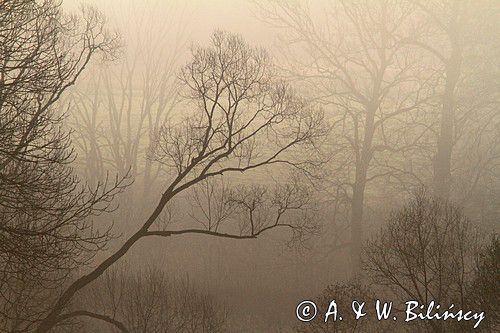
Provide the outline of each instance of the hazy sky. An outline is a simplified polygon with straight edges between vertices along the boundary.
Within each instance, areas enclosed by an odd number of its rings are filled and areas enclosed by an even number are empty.
[[[258,20],[252,11],[252,3],[248,0],[213,0],[207,1],[199,0],[84,0],[64,0],[64,6],[71,9],[75,8],[80,4],[90,4],[101,10],[108,18],[111,23],[116,22],[119,30],[123,30],[124,26],[131,28],[134,20],[140,21],[144,17],[150,23],[155,21],[165,23],[169,22],[173,32],[184,27],[188,33],[188,42],[205,42],[215,29],[221,29],[241,34],[252,45],[261,46],[271,49],[275,42],[275,33],[269,26]],[[127,34],[121,31],[125,38]]]

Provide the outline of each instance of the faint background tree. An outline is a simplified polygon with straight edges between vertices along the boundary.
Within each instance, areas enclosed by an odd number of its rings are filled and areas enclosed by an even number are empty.
[[[328,170],[326,191],[331,195],[336,209],[347,208],[346,216],[350,233],[351,260],[354,276],[360,273],[360,254],[364,232],[366,228],[364,212],[367,201],[366,195],[376,185],[394,188],[402,187],[407,190],[424,182],[413,169],[410,156],[419,148],[419,140],[428,129],[421,126],[422,110],[432,95],[429,79],[424,76],[422,64],[400,36],[407,28],[407,21],[411,19],[412,8],[399,1],[335,1],[317,6],[304,2],[288,2],[276,1],[257,3],[263,20],[282,29],[285,62],[284,71],[304,90],[309,93],[311,99],[328,109],[328,118],[333,124],[331,140],[329,144],[330,164]]]
[[[178,86],[175,81],[178,67],[185,54],[188,32],[187,23],[183,22],[185,11],[155,0],[145,7],[138,3],[129,2],[112,4],[114,8],[110,20],[116,25],[124,37],[123,57],[112,64],[97,65],[88,70],[85,81],[81,83],[66,96],[64,102],[72,108],[70,124],[75,130],[74,143],[81,156],[77,160],[91,183],[108,171],[113,171],[123,175],[128,169],[136,181],[137,190],[128,194],[141,194],[130,198],[130,202],[140,199],[146,201],[160,173],[160,164],[153,165],[152,160],[146,158],[148,148],[163,123],[172,116],[171,111],[178,101]]]
[[[204,332],[224,332],[227,312],[222,305],[216,303],[210,295],[200,291],[187,279],[170,279],[162,269],[149,267],[133,272],[124,263],[108,271],[98,280],[94,282],[90,293],[83,294],[78,304],[110,318],[122,324],[128,332],[189,332],[193,333]],[[120,332],[120,328],[100,321],[88,320],[83,323],[82,331]]]
[[[460,199],[465,203],[464,195],[470,195],[485,178],[490,178],[492,169],[498,178],[498,151],[485,148],[498,142],[498,89],[493,88],[498,86],[498,61],[492,60],[498,57],[499,38],[490,34],[498,28],[499,9],[497,1],[482,1],[478,4],[474,1],[426,1],[412,0],[407,3],[415,9],[405,41],[424,57],[428,73],[439,73],[435,82],[436,95],[429,112],[437,112],[433,122],[429,123],[432,128],[432,143],[431,156],[423,159],[432,161],[433,190],[435,195],[447,199]],[[462,174],[466,172],[471,181],[465,182]],[[472,153],[474,162],[469,159]],[[482,149],[477,151],[478,143]],[[466,164],[470,161],[474,166]],[[478,187],[488,186],[483,184]]]

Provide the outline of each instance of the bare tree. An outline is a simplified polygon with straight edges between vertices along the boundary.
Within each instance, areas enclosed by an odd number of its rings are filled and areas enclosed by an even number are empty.
[[[92,311],[82,310],[73,310],[105,314],[107,318],[121,324],[106,325],[101,321],[88,321],[83,325],[86,330],[92,328],[93,331],[105,331],[106,327],[128,332],[189,332],[193,333],[202,332],[221,332],[225,325],[226,313],[223,307],[215,302],[208,294],[201,293],[187,280],[178,280],[169,278],[164,271],[150,267],[136,272],[129,272],[125,266],[121,264],[107,272],[93,284],[89,294],[82,295],[78,303],[85,309],[92,309]]]
[[[331,318],[326,323],[324,316],[297,327],[297,332],[371,332],[377,330],[444,332],[469,332],[472,328],[469,323],[429,320],[416,324],[389,320],[380,322],[368,317],[357,321],[341,310],[349,309],[353,300],[361,300],[373,305],[378,300],[389,299],[393,304],[393,313],[397,314],[404,311],[404,303],[410,300],[415,300],[422,304],[429,304],[432,300],[443,308],[452,304],[465,311],[474,309],[486,312],[485,321],[478,330],[493,331],[498,324],[494,309],[498,302],[495,287],[498,283],[498,243],[495,237],[487,249],[482,249],[480,234],[459,208],[446,201],[427,195],[424,191],[419,191],[414,198],[399,209],[393,212],[387,224],[366,244],[363,255],[365,276],[364,285],[351,281],[345,284],[339,283],[329,287],[317,298],[318,313],[325,314],[332,300],[336,300],[338,315],[344,319],[335,321]]]
[[[90,68],[87,82],[78,85],[65,100],[73,109],[71,120],[76,133],[74,142],[81,156],[77,162],[83,163],[85,172],[91,183],[109,169],[123,174],[129,169],[137,184],[142,187],[141,198],[146,200],[162,167],[146,157],[148,147],[155,137],[162,124],[169,116],[178,99],[177,88],[175,81],[178,63],[184,52],[186,40],[186,26],[179,22],[184,16],[182,12],[157,1],[145,7],[140,4],[127,3],[117,14],[120,31],[124,37],[125,48],[123,57],[115,64]],[[123,5],[115,3],[114,7]]]
[[[36,332],[46,332],[59,322],[68,318],[64,313],[67,306],[78,292],[100,277],[106,270],[124,256],[138,240],[151,236],[169,237],[186,234],[201,234],[236,239],[252,239],[269,230],[280,227],[294,227],[289,222],[240,234],[202,229],[158,230],[153,226],[167,204],[176,196],[202,181],[211,177],[233,172],[243,172],[275,164],[282,164],[301,169],[307,168],[311,163],[309,154],[294,154],[298,148],[314,148],[314,142],[326,134],[322,115],[294,96],[287,85],[274,79],[270,60],[264,51],[249,47],[240,37],[217,31],[213,36],[211,47],[193,47],[193,60],[181,70],[180,79],[184,86],[184,95],[188,103],[184,119],[176,123],[168,122],[160,132],[153,148],[152,159],[170,167],[170,180],[165,186],[156,208],[138,230],[124,242],[122,246],[90,271],[71,283],[53,306],[51,312],[38,325]]]
[[[487,327],[486,332],[494,332],[500,328],[500,317],[496,310],[500,306],[500,241],[498,235],[494,235],[491,241],[477,256],[474,269],[474,278],[469,288],[468,297],[470,303],[487,313],[484,325]]]
[[[498,84],[493,77],[498,76],[498,66],[490,61],[490,56],[497,57],[498,39],[490,34],[498,20],[498,3],[494,1],[482,1],[479,6],[476,1],[426,1],[412,0],[408,3],[414,6],[414,22],[405,40],[408,44],[413,45],[431,58],[429,72],[439,72],[440,76],[436,82],[437,102],[433,107],[439,110],[433,131],[434,135],[433,164],[433,180],[434,194],[445,199],[450,198],[450,190],[453,184],[452,173],[457,171],[457,167],[470,151],[467,147],[468,143],[481,142],[498,140],[496,134],[492,136],[490,131],[499,132],[495,127],[498,122],[498,91],[490,88]],[[498,152],[482,151],[477,164],[472,169],[472,187],[476,186],[478,181],[498,158]],[[466,194],[470,191],[462,189]],[[477,146],[471,149],[477,151]]]
[[[332,162],[332,185],[341,200],[337,206],[341,208],[343,200],[350,204],[351,249],[354,275],[360,273],[360,254],[363,235],[363,216],[367,186],[377,180],[382,180],[388,185],[395,181],[403,181],[409,184],[422,182],[412,168],[411,156],[426,129],[420,126],[420,115],[416,111],[422,108],[430,97],[426,80],[422,78],[422,66],[398,35],[407,29],[405,25],[413,10],[399,1],[336,1],[320,8],[309,6],[301,2],[277,2],[259,4],[264,20],[284,29],[285,48],[290,64],[287,70],[306,88],[310,89],[312,99],[330,108],[333,121],[331,158]]]
[[[0,251],[1,329],[11,332],[28,330],[45,313],[56,288],[66,281],[72,270],[88,263],[111,237],[109,227],[95,227],[92,222],[93,216],[112,209],[110,205],[112,198],[127,185],[124,178],[99,182],[91,189],[77,178],[69,164],[74,159],[69,133],[63,128],[65,115],[56,108],[62,94],[74,84],[91,60],[100,55],[106,58],[113,58],[117,45],[117,36],[106,31],[104,17],[92,8],[84,7],[81,15],[71,16],[62,14],[59,3],[52,1],[37,2],[20,0],[2,1],[0,8],[0,219]]]
[[[378,293],[387,293],[392,299],[396,299],[402,304],[408,300],[415,300],[422,304],[428,304],[432,301],[442,304],[454,304],[462,310],[471,305],[467,299],[468,289],[473,277],[474,258],[479,248],[479,236],[474,227],[458,208],[444,201],[432,198],[422,192],[399,210],[393,213],[387,225],[365,247],[365,272],[372,286],[378,286]],[[454,324],[430,320],[422,323],[423,327],[435,332],[441,332],[445,326],[450,329]]]

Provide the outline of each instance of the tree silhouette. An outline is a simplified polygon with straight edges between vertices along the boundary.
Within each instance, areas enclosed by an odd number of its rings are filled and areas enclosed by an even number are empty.
[[[90,188],[80,181],[69,165],[74,158],[69,132],[64,130],[65,113],[58,111],[57,104],[62,94],[73,85],[91,60],[97,56],[112,58],[117,47],[117,37],[105,30],[103,17],[94,9],[85,7],[79,16],[62,15],[58,2],[50,1],[37,2],[20,0],[2,1],[0,8],[0,128],[0,277],[2,329],[10,332],[27,330],[46,310],[48,304],[47,299],[55,295],[52,290],[64,282],[72,270],[89,262],[110,238],[109,227],[93,227],[92,217],[112,209],[111,199],[127,185],[126,178],[107,179]]]
[[[293,94],[288,86],[274,78],[272,64],[266,52],[249,46],[238,36],[222,32],[214,32],[210,47],[195,47],[192,51],[192,60],[180,71],[180,80],[184,87],[183,96],[187,102],[185,117],[177,122],[170,121],[162,127],[152,148],[151,158],[168,167],[170,179],[164,186],[164,190],[156,207],[138,230],[124,242],[122,246],[99,264],[96,268],[76,279],[60,296],[48,315],[38,325],[36,332],[46,332],[60,322],[69,318],[64,312],[76,293],[101,276],[110,267],[126,254],[137,241],[152,236],[168,237],[186,234],[201,234],[234,239],[253,239],[267,231],[282,227],[303,229],[307,226],[294,221],[277,223],[256,228],[246,228],[246,233],[235,233],[203,229],[192,229],[170,230],[157,227],[158,218],[172,199],[193,186],[209,178],[235,172],[243,172],[271,165],[281,164],[304,170],[315,164],[314,153],[315,141],[322,138],[327,132],[321,112],[311,108]]]

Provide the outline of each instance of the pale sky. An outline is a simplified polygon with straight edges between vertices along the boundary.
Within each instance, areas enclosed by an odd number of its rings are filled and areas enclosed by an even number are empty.
[[[188,30],[188,41],[203,43],[207,41],[211,33],[216,29],[221,29],[240,34],[252,45],[264,47],[271,50],[275,42],[276,35],[274,30],[256,18],[252,11],[252,3],[248,0],[213,0],[207,1],[199,0],[91,0],[64,0],[64,6],[69,9],[75,8],[80,4],[90,4],[96,7],[104,13],[111,23],[115,21],[120,31],[125,27],[133,28],[133,19],[142,22],[141,17],[143,16],[151,25],[153,21],[164,22],[171,20],[175,23],[169,25],[174,28],[170,32],[174,34],[175,30],[179,30],[179,26],[183,26]],[[125,38],[126,32],[122,32]]]

